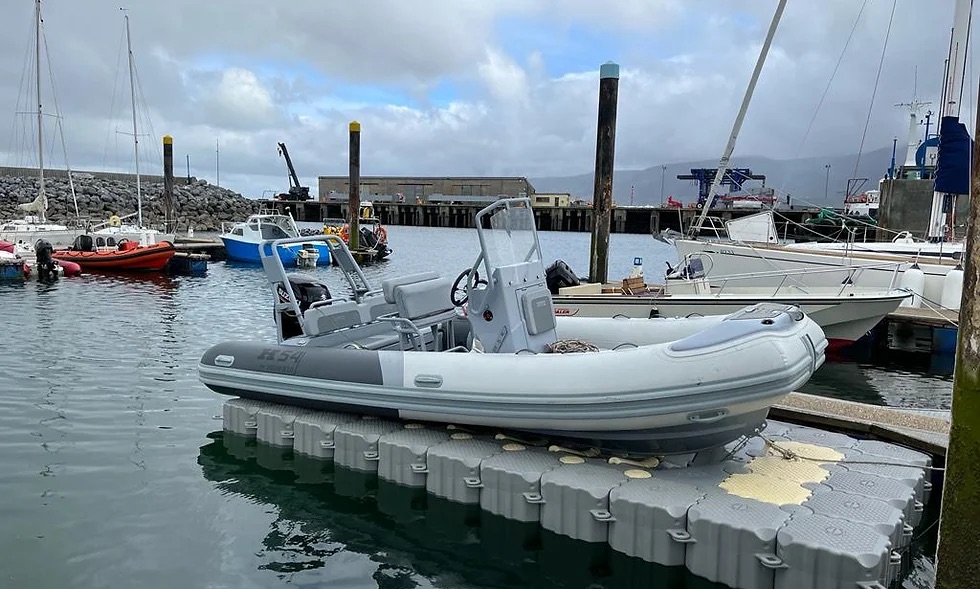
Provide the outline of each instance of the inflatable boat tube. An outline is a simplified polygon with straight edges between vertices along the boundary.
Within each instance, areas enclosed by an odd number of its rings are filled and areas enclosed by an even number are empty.
[[[771,405],[806,381],[823,362],[827,342],[820,327],[801,313],[755,306],[726,317],[707,328],[669,342],[627,345],[615,350],[564,354],[498,354],[350,349],[253,342],[228,342],[215,345],[204,354],[199,366],[200,381],[218,393],[310,408],[370,414],[391,418],[470,425],[531,432],[615,450],[651,453],[684,453],[719,446],[750,432],[764,420]],[[578,332],[572,323],[563,323],[561,337],[587,336],[589,319],[584,319]],[[620,320],[625,330],[645,323],[650,331],[659,320]]]

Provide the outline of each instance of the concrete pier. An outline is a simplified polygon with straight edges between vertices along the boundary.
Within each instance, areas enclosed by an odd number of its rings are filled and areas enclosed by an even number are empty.
[[[398,203],[361,196],[373,203],[376,215],[384,225],[447,228],[473,228],[474,215],[487,203]],[[657,234],[666,229],[677,231],[686,230],[701,211],[693,207],[680,208],[649,206],[614,206],[610,212],[610,233]],[[537,206],[533,208],[538,231],[592,232],[594,215],[592,207],[587,205],[572,205],[563,207]],[[263,205],[281,211],[288,209],[297,221],[319,222],[327,218],[349,218],[349,206],[344,195],[344,201],[335,199],[318,202],[279,201],[273,200],[261,201]],[[819,214],[818,208],[780,210],[775,220],[778,232],[782,235],[787,232],[792,233],[791,223],[800,223]],[[720,208],[712,211],[711,216],[723,222],[760,212],[752,209]],[[702,231],[703,236],[715,236],[707,222]]]

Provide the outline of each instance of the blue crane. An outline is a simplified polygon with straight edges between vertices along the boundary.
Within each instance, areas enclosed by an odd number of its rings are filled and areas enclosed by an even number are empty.
[[[703,207],[708,198],[708,193],[717,173],[717,169],[713,168],[690,169],[690,174],[678,174],[676,179],[685,180],[694,180],[698,182],[698,199],[697,204],[698,208]],[[726,169],[721,185],[729,186],[729,193],[739,192],[746,181],[753,180],[760,180],[765,182],[766,176],[752,173],[751,169],[745,168]],[[719,195],[715,194],[710,207],[715,207]]]

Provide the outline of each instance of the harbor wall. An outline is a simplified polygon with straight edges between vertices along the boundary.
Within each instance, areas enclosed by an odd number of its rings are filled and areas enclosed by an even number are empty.
[[[182,230],[192,227],[198,231],[218,231],[224,221],[238,221],[258,211],[261,205],[259,201],[246,198],[235,192],[209,184],[204,180],[195,180],[189,185],[184,177],[183,182],[176,182],[174,188],[177,229]],[[77,175],[73,173],[74,184],[80,220],[83,225],[104,223],[113,213],[121,216],[136,212],[137,208],[135,176],[110,174]],[[23,169],[28,173],[16,174],[17,169],[3,168],[0,172],[0,221],[22,218],[26,213],[16,205],[33,201],[37,197],[38,183],[37,170]],[[45,183],[48,202],[46,216],[49,221],[63,223],[75,221],[74,205],[66,173],[62,170],[52,170]],[[142,203],[144,226],[159,227],[164,223],[163,188],[162,176],[141,176]]]
[[[877,217],[879,228],[877,239],[881,241],[891,241],[895,236],[895,232],[910,231],[917,237],[922,238],[926,237],[933,199],[934,180],[904,179],[882,180],[879,209]],[[969,206],[968,197],[962,197],[957,200],[955,230],[955,234],[959,236],[965,235],[965,226]]]
[[[112,180],[135,183],[135,174],[111,172],[101,172],[77,170],[72,170],[72,177],[77,182],[92,179]],[[7,176],[29,178],[37,178],[38,174],[37,168],[0,166],[0,177]],[[45,178],[67,178],[68,171],[63,169],[51,169],[45,168]],[[163,182],[163,176],[140,173],[141,182],[150,184]],[[175,184],[182,185],[194,184],[200,181],[195,177],[191,177],[189,181],[186,176],[175,176],[174,180]]]

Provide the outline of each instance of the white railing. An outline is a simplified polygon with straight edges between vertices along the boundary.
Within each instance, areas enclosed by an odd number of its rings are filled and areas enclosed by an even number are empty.
[[[811,276],[817,274],[839,274],[843,276],[840,288],[837,292],[837,296],[843,294],[848,286],[858,286],[859,277],[869,270],[890,270],[893,274],[887,290],[893,290],[897,287],[899,273],[907,263],[886,263],[827,268],[823,267],[754,272],[717,276],[704,276],[700,278],[684,278],[684,282],[689,283],[698,280],[704,280],[710,287],[713,294],[720,295],[730,283],[757,281],[769,278],[781,278],[772,295],[778,295],[780,290],[786,287],[788,281],[793,280],[800,276]],[[685,269],[692,258],[706,257],[710,260],[710,254],[688,254],[680,267]],[[794,285],[804,294],[807,288],[815,288],[798,283]],[[666,287],[669,291],[670,281],[668,279]]]

